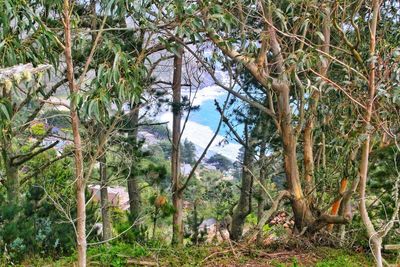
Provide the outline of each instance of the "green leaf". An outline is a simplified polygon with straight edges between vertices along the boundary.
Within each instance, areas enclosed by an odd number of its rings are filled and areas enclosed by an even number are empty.
[[[325,41],[325,37],[324,36],[321,32],[317,31],[316,32],[316,33],[320,39],[324,42]]]
[[[6,105],[7,104],[0,103],[0,108],[2,112],[2,116],[3,114],[4,116],[7,120],[10,120],[11,117],[8,109]]]

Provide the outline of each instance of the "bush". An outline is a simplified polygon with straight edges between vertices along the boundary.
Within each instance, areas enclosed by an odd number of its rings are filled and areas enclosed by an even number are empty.
[[[138,244],[133,245],[125,243],[117,243],[110,246],[110,245],[105,244],[97,246],[91,247],[88,250],[88,261],[92,263],[97,263],[103,266],[110,266],[114,267],[125,266],[127,265],[127,260],[131,258],[135,258],[142,257],[150,255],[149,254],[148,250],[144,247]]]
[[[0,251],[3,255],[3,261],[7,262],[7,265],[18,263],[28,258],[35,257],[48,257],[57,258],[62,256],[71,254],[75,248],[75,232],[70,222],[65,218],[64,214],[57,209],[52,200],[49,199],[47,194],[51,195],[52,199],[69,211],[72,218],[76,217],[74,190],[70,185],[74,175],[70,158],[65,158],[54,163],[47,168],[36,174],[23,185],[22,190],[27,193],[22,195],[17,205],[11,205],[2,199],[5,193],[0,192]],[[54,158],[56,154],[54,150],[50,150],[35,157],[24,166],[25,173],[20,173],[22,180],[25,175],[31,175],[30,170],[36,170],[46,162]],[[88,228],[92,226],[95,218],[95,210],[97,207],[93,204],[87,205],[87,222]]]

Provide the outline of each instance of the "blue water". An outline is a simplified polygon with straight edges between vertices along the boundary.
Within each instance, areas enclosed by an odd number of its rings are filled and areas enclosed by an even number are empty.
[[[216,109],[214,99],[210,100],[207,100],[201,103],[200,108],[196,111],[191,111],[189,118],[189,120],[209,127],[215,132],[217,129],[220,119],[220,113]],[[223,124],[219,131],[219,135],[225,136],[229,131],[228,127]],[[223,106],[226,99],[226,95],[221,95],[216,99],[221,107]],[[240,135],[243,131],[243,126],[239,124],[236,128],[237,131]],[[231,143],[237,143],[232,140],[229,140]],[[229,113],[229,110],[224,113],[226,114]]]

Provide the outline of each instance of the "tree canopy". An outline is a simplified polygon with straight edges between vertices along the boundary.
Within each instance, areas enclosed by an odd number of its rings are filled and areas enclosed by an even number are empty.
[[[162,251],[190,251],[188,262],[194,265],[219,265],[215,256],[225,252],[208,250],[201,244],[210,243],[222,250],[227,243],[236,263],[254,249],[259,254],[248,265],[270,266],[266,260],[277,246],[288,250],[310,244],[316,249],[325,246],[364,254],[369,262],[381,266],[399,263],[400,167],[400,4],[390,0],[323,1],[287,0],[190,1],[180,0],[166,1],[64,0],[38,1],[2,0],[0,4],[0,216],[0,264],[5,266],[18,264],[41,265],[33,260],[41,258],[67,265],[85,266],[99,263],[106,266],[145,265],[182,265],[183,257],[174,262],[154,262]],[[205,250],[207,254],[200,261],[195,257]],[[319,266],[316,259],[302,264]]]

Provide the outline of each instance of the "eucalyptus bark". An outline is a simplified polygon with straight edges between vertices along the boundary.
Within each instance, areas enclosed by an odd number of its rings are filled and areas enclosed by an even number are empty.
[[[281,136],[283,145],[284,167],[289,190],[292,196],[291,202],[294,215],[295,222],[297,229],[301,231],[305,227],[311,224],[314,220],[313,216],[306,200],[305,200],[301,184],[297,162],[297,155],[296,151],[297,145],[297,139],[295,136],[291,122],[291,116],[289,98],[289,87],[285,82],[280,85],[276,85],[276,88],[279,89],[278,102],[278,110],[280,113],[280,118]]]
[[[183,244],[183,190],[181,190],[180,157],[180,152],[181,120],[182,116],[181,101],[181,84],[182,74],[183,52],[183,48],[180,47],[177,54],[174,57],[174,67],[172,88],[173,94],[172,110],[173,114],[172,143],[171,169],[172,183],[172,200],[174,209],[173,218],[173,229],[172,244]]]
[[[77,211],[76,226],[77,251],[78,253],[78,267],[86,267],[86,253],[87,249],[86,232],[85,226],[86,222],[85,184],[81,136],[79,130],[80,123],[76,103],[71,100],[70,107],[70,113],[74,147],[75,170]],[[74,77],[74,70],[71,47],[72,47],[71,36],[71,28],[70,13],[71,9],[69,0],[64,0],[63,9],[64,39],[65,38],[64,50],[66,66],[66,72],[70,94],[74,95],[78,93],[79,89],[76,84]]]
[[[377,266],[379,267],[383,266],[383,261],[381,252],[382,242],[382,233],[376,231],[374,226],[369,216],[366,204],[366,188],[368,176],[368,170],[371,136],[370,128],[371,126],[371,120],[373,111],[373,107],[376,91],[376,39],[376,32],[379,16],[379,11],[380,7],[379,0],[372,0],[372,17],[370,23],[370,62],[369,66],[368,89],[369,89],[366,110],[364,116],[364,122],[365,132],[364,134],[366,138],[363,144],[362,143],[361,156],[359,171],[360,180],[359,189],[360,199],[359,206],[361,218],[363,223],[366,228],[371,245],[371,249]]]

